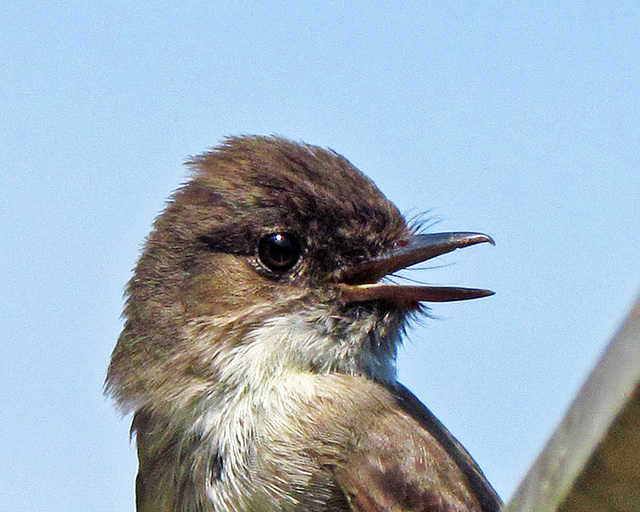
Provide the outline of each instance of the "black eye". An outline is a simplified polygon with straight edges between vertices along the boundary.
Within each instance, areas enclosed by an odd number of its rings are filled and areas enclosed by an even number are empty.
[[[263,265],[274,272],[284,272],[292,269],[299,259],[301,254],[301,246],[296,236],[288,233],[274,233],[264,236],[260,241],[258,247],[258,257]]]

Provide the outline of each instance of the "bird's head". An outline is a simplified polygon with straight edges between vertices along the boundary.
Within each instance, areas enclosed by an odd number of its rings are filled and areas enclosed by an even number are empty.
[[[396,208],[372,182],[341,156],[328,150],[275,137],[231,137],[215,149],[187,162],[193,178],[173,195],[165,211],[157,219],[127,289],[126,323],[112,357],[108,378],[108,387],[124,409],[179,404],[218,387],[246,391],[288,371],[357,373],[382,381],[394,379],[396,347],[407,318],[425,301],[463,300],[490,294],[484,290],[419,286],[403,286],[379,282],[386,276],[411,265],[464,246],[492,240],[478,233],[416,234]]]

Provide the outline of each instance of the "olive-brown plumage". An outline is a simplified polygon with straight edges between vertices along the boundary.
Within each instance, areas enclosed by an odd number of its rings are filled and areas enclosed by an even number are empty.
[[[427,409],[395,379],[395,353],[408,318],[421,312],[421,302],[473,298],[490,294],[484,290],[379,284],[384,275],[439,254],[492,239],[476,233],[416,234],[379,190],[344,158],[331,151],[274,137],[237,137],[190,161],[191,180],[174,194],[165,211],[157,219],[127,289],[124,329],[114,350],[106,386],[124,412],[133,411],[140,465],[136,489],[138,511],[497,511],[501,502],[471,457]]]

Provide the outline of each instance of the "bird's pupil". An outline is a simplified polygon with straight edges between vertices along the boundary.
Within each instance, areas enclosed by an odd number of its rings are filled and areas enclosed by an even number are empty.
[[[287,233],[275,233],[266,236],[261,239],[258,249],[258,256],[263,264],[272,271],[286,271],[292,268],[296,263],[300,256],[300,246],[295,236]]]

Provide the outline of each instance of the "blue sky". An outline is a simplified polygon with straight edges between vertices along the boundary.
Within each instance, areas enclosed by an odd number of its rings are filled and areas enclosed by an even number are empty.
[[[467,248],[432,264],[440,267],[409,274],[425,282],[492,288],[497,295],[482,300],[433,306],[436,318],[412,330],[399,360],[400,376],[472,452],[504,499],[512,494],[640,289],[640,8],[636,2],[495,2],[484,6],[474,2],[187,2],[167,6],[150,2],[41,2],[4,0],[0,6],[0,87],[1,287],[0,342],[2,413],[0,417],[0,508],[4,511],[132,511],[136,460],[128,439],[129,418],[121,418],[101,392],[108,359],[121,327],[122,290],[150,225],[167,197],[185,178],[184,159],[214,146],[225,134],[278,134],[335,149],[373,179],[404,213],[426,212],[439,221],[436,230],[480,230],[494,237],[498,245]]]

